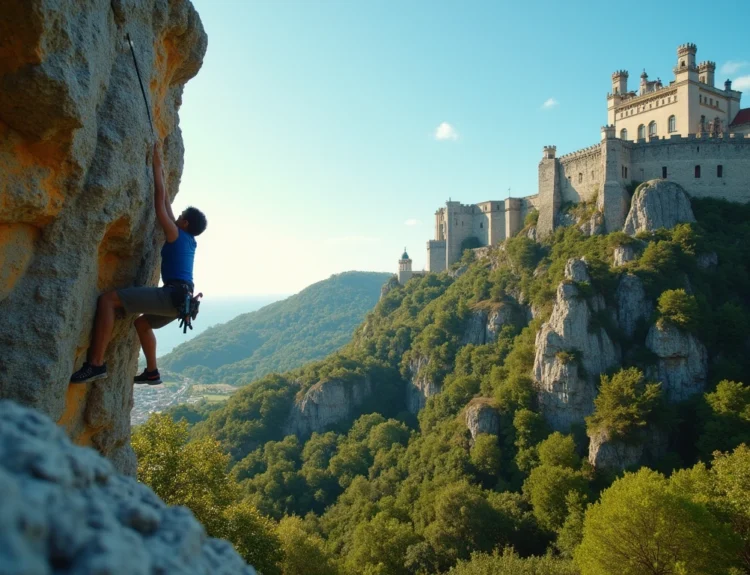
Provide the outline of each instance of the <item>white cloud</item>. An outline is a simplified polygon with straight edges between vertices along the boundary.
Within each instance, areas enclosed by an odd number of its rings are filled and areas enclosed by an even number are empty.
[[[327,238],[324,241],[324,243],[329,244],[373,244],[381,242],[381,238],[377,237],[353,235],[351,236],[347,236]]]
[[[459,136],[454,127],[450,124],[446,122],[442,122],[436,129],[434,135],[435,139],[440,141],[453,140],[457,140]]]
[[[420,224],[420,221],[416,219],[412,218],[408,219],[403,223],[408,226],[415,226]]]
[[[555,107],[559,104],[557,100],[554,98],[549,98],[543,103],[542,108],[545,109],[550,109]]]
[[[732,85],[732,90],[745,91],[750,91],[750,74],[745,76],[741,76],[734,79]]]
[[[750,65],[750,62],[744,61],[732,61],[730,60],[723,64],[720,69],[720,73],[724,75],[733,75],[736,73],[742,68]]]

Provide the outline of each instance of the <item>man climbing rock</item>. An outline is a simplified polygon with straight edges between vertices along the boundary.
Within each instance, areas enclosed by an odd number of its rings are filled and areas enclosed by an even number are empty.
[[[155,188],[154,203],[157,219],[165,234],[166,241],[161,251],[161,272],[163,287],[134,287],[110,291],[99,296],[95,318],[93,340],[88,352],[88,361],[71,376],[71,383],[83,383],[108,377],[104,356],[113,332],[116,309],[123,308],[128,314],[141,313],[134,323],[147,363],[145,370],[134,378],[135,383],[156,385],[162,383],[156,361],[156,340],[153,330],[158,329],[177,319],[179,303],[185,299],[186,293],[193,294],[193,264],[197,244],[195,238],[205,230],[207,223],[205,215],[195,207],[188,207],[176,220],[166,197],[160,149],[156,142],[153,155],[153,169]]]

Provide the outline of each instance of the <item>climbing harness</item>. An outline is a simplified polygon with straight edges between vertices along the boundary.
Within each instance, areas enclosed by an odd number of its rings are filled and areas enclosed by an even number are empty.
[[[135,52],[133,43],[128,32],[126,37],[129,44],[135,67],[140,86],[145,104],[151,130],[153,136],[155,140],[156,137],[150,110],[150,106],[148,101],[142,80]]]
[[[180,320],[179,327],[183,329],[183,333],[186,333],[188,328],[192,330],[192,320],[196,319],[199,312],[200,300],[203,296],[202,292],[193,296],[193,289],[190,284],[181,282],[171,282],[167,285],[172,289],[172,302],[176,309]]]

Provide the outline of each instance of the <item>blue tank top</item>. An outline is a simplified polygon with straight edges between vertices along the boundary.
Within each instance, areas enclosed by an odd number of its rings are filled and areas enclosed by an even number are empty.
[[[162,260],[161,267],[161,274],[163,283],[169,280],[180,280],[193,282],[193,271],[194,257],[197,243],[194,237],[183,230],[178,228],[178,238],[173,242],[166,242],[162,248],[161,253]]]

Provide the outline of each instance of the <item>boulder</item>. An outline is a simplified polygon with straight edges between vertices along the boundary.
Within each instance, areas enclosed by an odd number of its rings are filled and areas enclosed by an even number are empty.
[[[465,419],[467,427],[471,434],[473,441],[481,433],[497,436],[499,433],[500,419],[497,410],[484,398],[475,398],[468,405],[465,412]]]
[[[596,211],[589,217],[578,221],[578,228],[583,234],[589,236],[605,234],[605,226],[603,213],[599,211]]]
[[[715,269],[718,265],[718,254],[715,252],[701,253],[697,258],[697,264],[700,269],[706,270],[710,270]]]
[[[425,374],[425,369],[429,363],[429,358],[422,356],[418,356],[409,362],[410,377],[406,387],[406,400],[407,408],[410,413],[416,414],[423,409],[428,398],[440,392],[442,386],[431,379]]]
[[[633,337],[639,321],[645,321],[649,319],[653,312],[653,302],[647,298],[642,281],[634,274],[627,273],[622,276],[619,283],[616,291],[615,298],[617,305],[617,312],[618,324],[623,333],[629,338]]]
[[[680,185],[673,182],[658,179],[648,181],[638,187],[633,197],[623,230],[627,234],[633,236],[640,232],[651,232],[661,228],[669,229],[680,223],[687,222],[696,222],[692,209],[689,197],[685,191]]]
[[[486,340],[488,310],[484,309],[477,309],[472,312],[468,319],[464,332],[460,341],[461,346],[469,344],[478,345],[483,345]]]
[[[355,381],[346,381],[334,379],[318,382],[308,389],[302,397],[296,400],[287,419],[284,429],[284,435],[296,434],[300,437],[306,437],[315,432],[321,432],[331,425],[354,416],[356,411],[372,393],[372,382],[367,375]]]
[[[554,307],[549,320],[543,324],[536,337],[536,349],[533,372],[540,408],[549,425],[555,430],[567,432],[572,424],[584,424],[584,418],[592,413],[596,387],[600,374],[620,362],[620,351],[603,328],[591,328],[594,314],[606,310],[602,296],[598,295],[585,299],[576,283],[590,282],[585,259],[571,259],[566,263],[565,280],[558,288]]]
[[[37,408],[60,423],[77,444],[90,445],[113,460],[121,471],[135,473],[135,459],[129,446],[132,379],[137,363],[137,343],[131,317],[118,317],[106,359],[109,378],[85,385],[69,386],[69,377],[85,360],[98,294],[118,287],[156,285],[162,234],[156,232],[150,159],[153,137],[125,33],[131,36],[152,107],[155,130],[164,143],[164,165],[169,199],[175,198],[183,167],[183,142],[177,120],[184,84],[198,72],[208,43],[198,15],[188,0],[58,0],[5,3],[0,21],[0,260],[0,396]]]
[[[35,574],[70,574],[93,573],[121,574],[178,573],[187,575],[224,574],[255,575],[254,569],[246,564],[229,542],[208,537],[203,527],[186,507],[168,507],[150,488],[132,478],[118,474],[111,463],[92,449],[74,446],[60,427],[40,412],[6,400],[0,403],[0,573]]]
[[[532,226],[527,229],[526,233],[526,237],[531,240],[535,242],[537,241],[537,228],[536,226]]]
[[[616,267],[622,266],[628,262],[635,260],[637,256],[637,251],[633,245],[621,245],[614,248],[613,253],[613,265]]]
[[[525,323],[525,312],[513,304],[507,303],[493,304],[490,308],[474,309],[467,322],[460,343],[462,345],[472,344],[481,345],[494,342],[502,329],[506,325],[514,325]]]
[[[619,471],[631,468],[635,468],[645,463],[658,462],[666,453],[668,445],[668,436],[660,430],[650,427],[630,441],[612,440],[607,431],[597,432],[590,436],[588,461],[596,469],[605,469],[613,471]]]
[[[670,402],[676,402],[684,400],[696,394],[703,392],[707,378],[708,366],[708,354],[704,345],[692,334],[684,331],[668,322],[658,322],[650,328],[646,340],[646,346],[658,356],[657,364],[648,370],[647,377],[661,382],[664,396]]]

